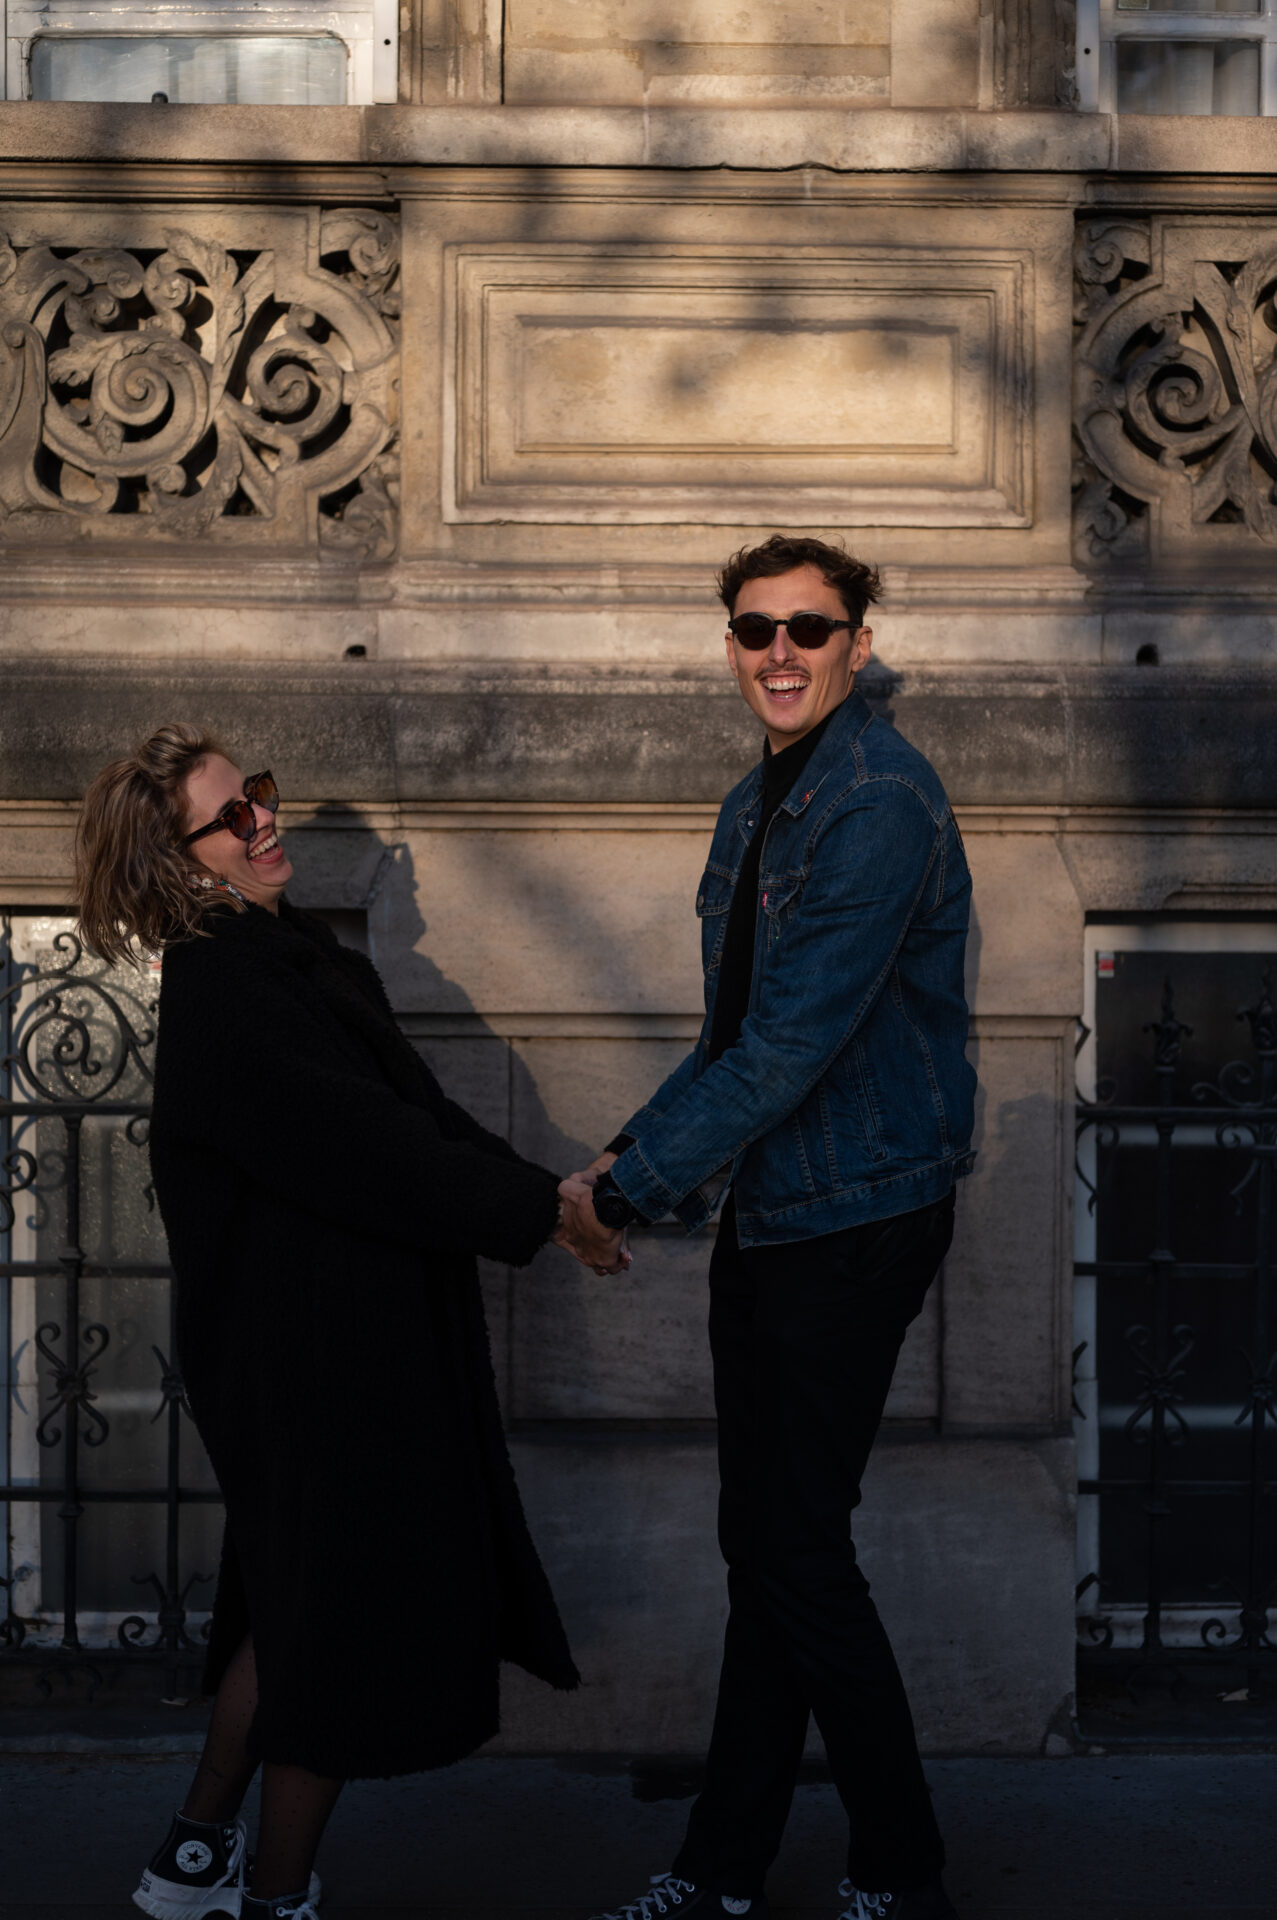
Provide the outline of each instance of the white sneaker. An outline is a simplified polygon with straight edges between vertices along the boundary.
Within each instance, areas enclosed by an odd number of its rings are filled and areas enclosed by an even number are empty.
[[[850,1880],[841,1881],[838,1889],[840,1897],[850,1903],[838,1916],[838,1920],[959,1920],[939,1878],[924,1887],[904,1892],[867,1892],[856,1888]]]
[[[712,1892],[670,1872],[651,1876],[649,1890],[637,1899],[610,1913],[594,1916],[594,1920],[663,1920],[664,1916],[677,1914],[679,1920],[689,1920],[694,1911],[697,1920],[756,1920],[769,1920],[769,1907],[765,1897],[741,1898]]]
[[[866,1892],[856,1888],[848,1879],[839,1884],[839,1897],[850,1901],[849,1906],[838,1916],[838,1920],[887,1920],[896,1897],[890,1892]]]

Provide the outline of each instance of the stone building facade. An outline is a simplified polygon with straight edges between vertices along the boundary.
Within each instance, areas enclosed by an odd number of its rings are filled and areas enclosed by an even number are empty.
[[[1271,752],[1277,121],[1080,110],[1078,16],[1054,0],[685,0],[404,0],[396,50],[399,99],[356,105],[79,104],[14,97],[0,105],[0,905],[16,917],[64,911],[75,800],[99,764],[166,717],[205,721],[280,780],[301,900],[368,941],[408,1032],[477,1115],[565,1172],[598,1147],[694,1038],[700,1002],[694,893],[718,801],[760,745],[724,667],[711,572],[734,545],[784,526],[843,536],[885,570],[872,689],[884,712],[936,761],[957,807],[975,878],[971,1044],[981,1083],[977,1149],[951,1258],[904,1356],[862,1516],[864,1550],[930,1749],[1035,1752],[1067,1738],[1074,1686],[1073,1094],[1087,918],[1272,910],[1277,767]],[[588,1682],[573,1700],[509,1683],[509,1749],[692,1752],[705,1740],[722,1613],[705,1315],[706,1240],[657,1229],[624,1280],[598,1283],[560,1253],[486,1280],[497,1361],[520,1470]]]

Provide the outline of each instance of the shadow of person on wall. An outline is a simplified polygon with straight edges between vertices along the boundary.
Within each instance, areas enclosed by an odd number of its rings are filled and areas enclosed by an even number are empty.
[[[327,922],[339,939],[368,953],[382,974],[401,1025],[447,1093],[484,1126],[561,1176],[586,1164],[597,1148],[571,1137],[550,1117],[524,1061],[507,1036],[496,1033],[474,1006],[464,987],[441,970],[428,952],[428,924],[410,847],[380,831],[362,810],[333,803],[285,821],[295,873],[288,897]],[[506,1419],[518,1419],[529,1411],[528,1383],[515,1363],[515,1270],[481,1259],[480,1266],[497,1378]],[[558,1340],[573,1347],[584,1342],[583,1288],[605,1284],[562,1249],[548,1246],[518,1279],[519,1289],[551,1289]]]

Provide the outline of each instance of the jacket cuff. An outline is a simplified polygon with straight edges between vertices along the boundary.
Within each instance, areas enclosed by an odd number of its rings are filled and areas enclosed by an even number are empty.
[[[648,1225],[666,1215],[681,1196],[664,1183],[644,1158],[640,1146],[636,1144],[628,1149],[610,1168],[610,1176],[625,1198]]]

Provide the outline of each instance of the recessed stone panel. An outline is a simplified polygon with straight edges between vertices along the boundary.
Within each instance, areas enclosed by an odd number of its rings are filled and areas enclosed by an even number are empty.
[[[1075,1654],[1072,1596],[1074,1541],[1072,1442],[1062,1440],[949,1441],[929,1437],[876,1447],[854,1524],[858,1551],[909,1691],[921,1747],[927,1752],[1038,1753],[1057,1714],[1071,1697]],[[518,1437],[512,1451],[527,1508],[585,1683],[578,1694],[558,1694],[511,1668],[504,1669],[502,1735],[489,1751],[703,1753],[711,1722],[719,1668],[726,1585],[715,1542],[716,1469],[712,1437],[597,1434],[568,1439],[558,1429],[552,1438]]]
[[[921,256],[906,248],[767,251],[728,248],[551,246],[491,251],[450,249],[448,287],[457,391],[445,451],[445,517],[459,521],[791,523],[854,519],[881,525],[1027,525],[1030,424],[1023,338],[1028,258],[1008,249]]]
[[[399,1011],[514,1016],[525,1011],[699,1013],[703,1000],[694,898],[709,843],[705,831],[629,834],[622,831],[567,835],[551,831],[458,831],[404,833],[369,915],[375,953],[393,1003]]]
[[[979,1034],[970,1054],[979,1075],[974,1140],[978,1156],[973,1177],[960,1181],[954,1242],[946,1264],[943,1296],[944,1417],[956,1429],[1046,1428],[1068,1416],[1066,1299],[1071,1280],[1071,1126],[1070,1122],[1072,1021],[1061,1021],[1056,1035],[990,1031]]]
[[[584,1166],[603,1148],[634,1111],[648,1101],[664,1079],[689,1052],[693,1042],[688,1038],[629,1039],[551,1037],[514,1040],[511,1067],[512,1142],[523,1155],[567,1172]]]
[[[711,1368],[706,1325],[711,1234],[684,1236],[659,1233],[634,1236],[634,1264],[628,1273],[600,1279],[564,1250],[550,1248],[514,1277],[512,1296],[512,1415],[520,1419],[712,1420],[714,1413]]]
[[[461,1106],[487,1130],[506,1138],[510,1130],[510,1067],[507,1041],[495,1035],[463,1036],[449,1035],[415,1039],[415,1044],[440,1083],[446,1096]]]

